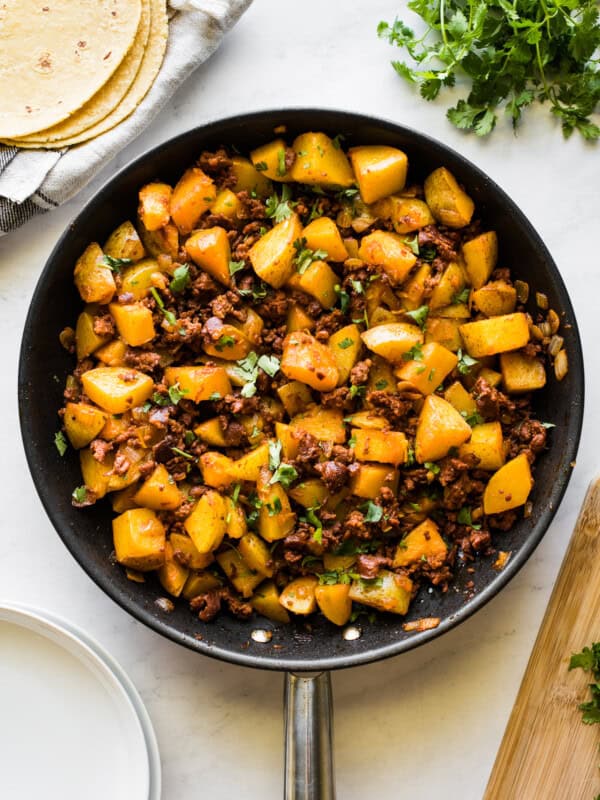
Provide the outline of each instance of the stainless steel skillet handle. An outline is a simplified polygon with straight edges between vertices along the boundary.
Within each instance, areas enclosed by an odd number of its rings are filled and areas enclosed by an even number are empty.
[[[335,792],[333,762],[333,711],[330,672],[308,673],[287,673],[285,678],[284,699],[285,731],[285,775],[284,800],[335,800]]]

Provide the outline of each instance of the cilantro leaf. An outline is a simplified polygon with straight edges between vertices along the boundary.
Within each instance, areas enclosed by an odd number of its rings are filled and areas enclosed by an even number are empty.
[[[261,369],[268,375],[273,378],[280,369],[280,360],[275,356],[271,356],[263,355],[259,357],[257,362],[257,366]]]
[[[341,349],[346,349],[353,345],[354,341],[351,337],[347,337],[338,343],[338,347]]]
[[[171,401],[176,406],[182,398],[189,393],[189,389],[181,389],[178,382],[168,388],[168,394]]]
[[[474,524],[472,520],[471,512],[471,508],[467,506],[462,506],[457,515],[457,523],[468,526],[475,530],[480,530],[482,526],[479,524]]]
[[[461,291],[454,294],[452,298],[451,303],[454,305],[467,303],[469,298],[470,292],[470,288],[466,287],[461,290]]]
[[[268,444],[269,460],[269,469],[273,471],[277,469],[281,463],[281,459],[282,443],[279,441],[275,441],[271,440]]]
[[[463,354],[462,350],[460,348],[457,353],[458,358],[457,369],[459,373],[464,375],[469,373],[472,367],[479,363],[478,361],[470,356],[466,353]]]
[[[422,329],[424,329],[429,312],[429,305],[423,305],[416,309],[411,311],[406,311],[405,315],[409,317]]]
[[[58,431],[54,437],[54,443],[58,452],[61,457],[64,456],[68,448],[68,443],[64,434],[62,431]]]
[[[244,269],[246,265],[245,261],[241,260],[239,261],[234,261],[230,260],[228,267],[230,276],[232,276],[238,272]]]
[[[276,193],[267,199],[265,213],[267,217],[273,219],[276,224],[281,222],[291,216],[296,203],[291,201],[291,189],[286,183],[282,187],[281,199]]]
[[[279,483],[285,488],[287,488],[297,479],[298,475],[297,471],[291,464],[281,463],[272,476],[269,482],[270,484]]]
[[[171,291],[178,293],[182,292],[190,285],[191,281],[189,274],[189,264],[184,264],[174,269],[173,278],[170,283],[170,287]]]
[[[376,523],[382,519],[383,513],[383,508],[370,500],[360,506],[360,510],[364,512],[365,516],[365,522]]]
[[[103,264],[109,268],[112,271],[116,273],[120,273],[122,268],[133,263],[131,258],[116,258],[105,254],[102,258]]]
[[[423,361],[423,352],[421,343],[417,343],[406,352],[402,354],[402,359],[405,361]]]
[[[73,500],[77,503],[81,504],[85,502],[87,498],[87,487],[84,485],[77,487],[73,490],[72,495]]]
[[[151,287],[150,291],[157,305],[164,315],[165,319],[169,325],[174,326],[177,321],[175,314],[170,311],[166,310],[164,302],[162,298],[155,287]]]
[[[327,259],[328,255],[327,251],[321,249],[313,250],[306,246],[307,241],[304,236],[294,241],[293,245],[296,251],[293,261],[299,274],[303,274],[314,261]]]

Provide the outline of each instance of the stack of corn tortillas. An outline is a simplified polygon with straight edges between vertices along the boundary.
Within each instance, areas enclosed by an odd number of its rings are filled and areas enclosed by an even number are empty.
[[[60,149],[89,140],[111,129],[131,114],[149,91],[160,68],[166,47],[168,28],[165,0],[79,0],[75,4],[70,0],[3,0],[0,10],[0,142],[23,148]]]

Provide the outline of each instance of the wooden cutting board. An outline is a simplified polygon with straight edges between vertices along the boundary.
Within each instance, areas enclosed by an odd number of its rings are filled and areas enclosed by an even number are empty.
[[[600,725],[583,725],[577,705],[590,699],[587,688],[591,675],[579,669],[568,672],[570,655],[600,639],[600,477],[590,485],[536,641],[484,795],[484,800],[594,800],[600,793]]]

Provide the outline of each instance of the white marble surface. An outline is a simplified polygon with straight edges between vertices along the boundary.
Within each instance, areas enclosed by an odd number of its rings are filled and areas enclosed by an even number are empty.
[[[541,114],[530,115],[517,140],[504,122],[488,142],[463,135],[444,120],[445,103],[424,104],[397,78],[388,63],[394,53],[374,35],[378,20],[391,19],[406,3],[389,0],[354,0],[343,4],[312,0],[257,0],[214,57],[187,82],[152,126],[71,203],[0,241],[0,381],[3,424],[0,428],[3,545],[0,566],[0,597],[43,606],[85,628],[120,660],[138,687],[153,718],[162,754],[165,800],[189,800],[204,795],[216,800],[278,798],[282,793],[282,752],[281,679],[276,675],[229,666],[188,652],[140,626],[103,595],[67,553],[45,516],[28,473],[20,441],[15,397],[19,341],[28,303],[39,271],[57,238],[93,191],[120,166],[152,145],[204,121],[240,111],[308,105],[356,110],[383,116],[427,132],[466,154],[493,177],[516,201],[540,232],[560,267],[578,314],[588,367],[587,415],[577,467],[555,522],[529,563],[498,598],[460,627],[426,647],[389,661],[335,674],[337,783],[341,800],[362,800],[365,796],[479,799],[482,793],[587,483],[597,470],[600,428],[593,420],[600,401],[597,348],[600,283],[596,243],[600,194],[600,150],[586,146],[576,137],[564,143],[560,131]]]

